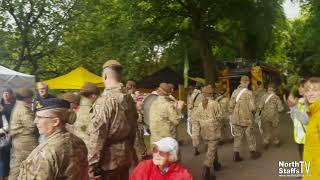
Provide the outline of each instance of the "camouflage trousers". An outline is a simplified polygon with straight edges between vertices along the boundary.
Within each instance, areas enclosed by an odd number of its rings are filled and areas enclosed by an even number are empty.
[[[254,127],[252,126],[244,126],[232,125],[234,136],[234,150],[235,152],[239,152],[241,147],[243,137],[245,136],[248,144],[250,152],[251,151],[256,151],[256,139],[254,133]]]
[[[262,135],[264,144],[270,144],[268,143],[278,144],[280,143],[280,139],[278,137],[279,130],[279,126],[278,125],[276,126],[270,121],[263,121],[262,124],[263,133]]]
[[[222,129],[222,136],[221,140],[224,141],[228,141],[232,139],[233,137],[231,133],[231,129],[229,121],[229,119],[225,119],[223,120]]]
[[[211,141],[206,141],[207,146],[207,150],[204,162],[204,165],[208,167],[212,167],[213,165],[214,160],[218,157],[215,156],[217,156],[217,152],[219,141],[220,140],[209,140]]]
[[[134,144],[134,148],[136,152],[136,157],[137,155],[138,161],[140,161],[144,159],[147,154],[147,150],[146,146],[144,142],[144,133],[143,126],[142,128],[138,128],[138,130],[137,130]]]
[[[37,145],[38,144],[36,139],[34,138],[19,138],[21,139],[13,140],[12,143],[11,154],[10,167],[10,171],[8,179],[11,180],[17,180],[17,179],[19,175],[19,169],[21,164],[29,155]]]

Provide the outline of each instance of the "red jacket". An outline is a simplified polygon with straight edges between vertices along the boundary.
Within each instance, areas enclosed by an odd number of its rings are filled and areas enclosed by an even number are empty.
[[[130,177],[129,180],[191,180],[193,179],[191,174],[183,167],[180,164],[176,163],[171,164],[167,173],[163,174],[161,174],[161,170],[155,165],[153,164],[152,160],[147,160],[140,163],[139,163],[137,167],[135,168]]]

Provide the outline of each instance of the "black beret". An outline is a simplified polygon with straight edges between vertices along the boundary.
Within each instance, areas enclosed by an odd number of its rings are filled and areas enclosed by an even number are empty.
[[[45,99],[37,102],[35,109],[36,111],[40,111],[45,110],[59,108],[64,108],[69,109],[70,107],[70,103],[67,101],[62,99],[56,98],[48,98],[50,99]]]

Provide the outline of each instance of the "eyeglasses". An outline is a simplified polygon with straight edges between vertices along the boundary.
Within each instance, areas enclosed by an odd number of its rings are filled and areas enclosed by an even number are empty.
[[[152,153],[155,154],[159,153],[159,155],[163,157],[167,155],[169,153],[161,151],[156,147],[155,147],[152,149]]]

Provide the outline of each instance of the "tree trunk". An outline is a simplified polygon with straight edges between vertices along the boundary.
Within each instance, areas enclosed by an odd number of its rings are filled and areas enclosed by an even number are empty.
[[[213,86],[217,78],[216,63],[215,59],[214,59],[210,43],[204,34],[200,34],[200,36],[198,40],[196,41],[198,41],[200,56],[202,60],[204,73],[204,76],[207,84],[212,84]]]

